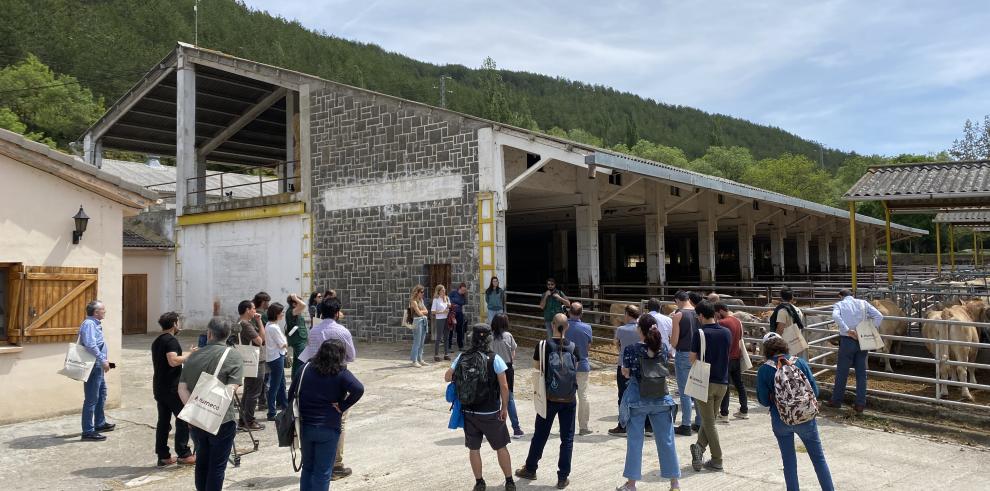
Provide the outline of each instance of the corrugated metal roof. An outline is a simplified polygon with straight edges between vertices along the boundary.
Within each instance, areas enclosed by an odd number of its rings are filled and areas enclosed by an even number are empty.
[[[848,201],[865,201],[928,200],[970,198],[985,198],[990,206],[990,161],[976,161],[946,162],[870,167],[864,176],[845,193],[844,199]]]
[[[122,180],[142,187],[156,191],[164,195],[174,196],[176,189],[176,168],[171,166],[150,167],[145,163],[103,159],[101,170],[116,176]],[[278,182],[273,180],[258,184],[258,176],[234,173],[223,173],[222,179],[225,192],[234,193],[230,196],[235,199],[258,197],[262,195],[262,188],[264,196],[279,194]],[[206,180],[207,196],[221,197],[220,187],[221,179],[220,174],[208,172]],[[274,179],[272,176],[264,179]]]
[[[151,229],[133,220],[124,219],[123,228],[123,247],[128,248],[174,248],[174,243]]]
[[[672,166],[618,153],[599,151],[586,157],[586,163],[631,172],[737,196],[793,207],[820,214],[848,220],[850,212],[821,204],[739,183],[728,179],[706,175]],[[926,235],[927,231],[892,223],[891,229],[915,235]],[[858,214],[856,216],[857,223],[884,226],[884,221]]]
[[[958,225],[990,225],[990,209],[975,209],[973,210],[961,210],[938,213],[933,221],[939,223],[948,223]]]

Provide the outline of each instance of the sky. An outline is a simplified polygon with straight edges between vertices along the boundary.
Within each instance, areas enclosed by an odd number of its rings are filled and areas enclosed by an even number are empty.
[[[931,153],[947,149],[961,134],[965,119],[980,120],[990,112],[990,37],[984,33],[990,22],[990,3],[985,0],[914,1],[910,0],[745,0],[565,1],[301,0],[245,0],[248,6],[290,19],[341,38],[371,43],[421,61],[477,67],[490,55],[502,69],[526,71],[604,85],[670,104],[690,106],[781,128],[833,148],[867,154]]]

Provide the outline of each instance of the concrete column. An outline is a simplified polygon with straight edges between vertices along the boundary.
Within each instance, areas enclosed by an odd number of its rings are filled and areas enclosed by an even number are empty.
[[[699,268],[700,280],[702,283],[715,281],[715,273],[717,249],[715,239],[715,233],[717,229],[717,223],[714,216],[714,207],[710,203],[708,207],[709,212],[707,219],[703,219],[697,223],[698,235],[698,246]]]
[[[809,244],[810,242],[809,235],[806,231],[802,231],[797,234],[796,240],[797,246],[797,263],[800,274],[807,274],[809,271],[810,257]]]
[[[848,235],[841,235],[835,238],[835,242],[837,262],[837,266],[843,270],[847,270],[850,266],[849,261],[849,246],[850,241]]]
[[[553,246],[552,250],[553,262],[552,266],[553,270],[552,274],[556,275],[558,271],[563,271],[567,270],[569,262],[569,256],[568,238],[569,230],[555,230],[553,233]],[[558,282],[563,282],[566,278],[556,278]]]
[[[196,189],[189,186],[195,186],[195,182],[188,180],[197,176],[198,170],[195,139],[196,81],[194,65],[186,61],[180,53],[176,73],[177,84],[176,129],[176,215],[183,216],[185,206],[195,204],[196,199],[195,195],[189,196],[189,192]]]
[[[297,95],[295,91],[288,90],[286,94],[285,101],[286,113],[286,146],[285,165],[279,168],[279,189],[282,193],[298,191],[298,180],[296,179],[298,164],[298,150],[296,144],[296,134],[297,114],[296,107]]]
[[[738,240],[738,257],[740,273],[740,279],[743,281],[752,281],[754,274],[754,251],[753,240],[755,233],[755,223],[751,220],[739,225],[737,230]]]
[[[600,211],[597,206],[587,205],[576,206],[577,236],[577,252],[578,280],[581,290],[581,295],[590,298],[597,292],[600,284],[598,225],[600,217]]]
[[[102,139],[93,139],[91,134],[86,134],[83,142],[84,160],[85,162],[98,168],[102,168]]]
[[[780,226],[774,224],[771,229],[770,237],[771,255],[771,261],[774,277],[782,277],[785,273],[784,268],[785,264],[784,259],[784,248],[785,230]]]
[[[831,267],[830,260],[830,249],[829,251],[830,241],[828,236],[820,236],[817,238],[819,270],[823,273],[830,272]]]
[[[864,248],[862,256],[863,258],[863,262],[866,266],[875,267],[876,265],[876,255],[878,239],[874,233],[869,232],[864,241]]]
[[[667,216],[664,209],[665,198],[662,192],[665,188],[658,183],[650,181],[646,185],[646,192],[647,214],[645,220],[646,251],[648,284],[655,285],[661,285],[666,283],[666,278],[665,228],[667,224]]]
[[[599,235],[598,224],[601,218],[601,210],[598,193],[598,184],[594,176],[589,177],[586,170],[581,168],[576,168],[577,187],[581,195],[582,205],[576,206],[576,233],[578,281],[582,296],[592,298],[597,296],[600,283],[599,247]]]
[[[617,254],[617,248],[616,233],[607,233],[605,236],[605,241],[602,245],[604,258],[606,262],[603,269],[604,275],[606,281],[614,281],[616,278],[616,272],[618,267]]]

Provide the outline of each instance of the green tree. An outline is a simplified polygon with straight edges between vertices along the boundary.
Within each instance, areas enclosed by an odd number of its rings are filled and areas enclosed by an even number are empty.
[[[0,107],[5,107],[18,116],[31,132],[38,132],[46,134],[55,140],[60,146],[65,146],[80,136],[84,130],[105,112],[103,100],[94,98],[90,90],[82,86],[76,78],[66,75],[57,74],[33,55],[29,55],[26,59],[14,65],[8,66],[0,70]]]
[[[683,151],[678,148],[662,145],[651,142],[644,139],[639,139],[633,147],[628,149],[627,153],[649,160],[674,166],[683,168],[687,166],[688,160]]]
[[[816,163],[804,155],[784,154],[777,158],[763,159],[748,167],[742,175],[741,181],[748,184],[765,189],[819,203],[832,205],[836,203],[836,199],[832,191],[833,187],[831,175]]]
[[[713,169],[717,171],[719,175],[737,181],[742,178],[743,174],[747,168],[754,164],[753,156],[747,148],[736,146],[729,147],[719,146],[711,146],[708,150],[702,157],[693,161],[691,165],[692,169]]]
[[[482,117],[495,121],[509,123],[512,117],[507,98],[507,90],[504,82],[497,68],[495,61],[490,57],[486,57],[481,67],[482,73],[482,88],[484,96],[484,103],[482,109]]]

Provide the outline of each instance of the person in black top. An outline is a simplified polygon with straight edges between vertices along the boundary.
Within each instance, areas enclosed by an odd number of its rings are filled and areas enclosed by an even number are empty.
[[[681,424],[675,430],[675,434],[685,436],[691,436],[693,431],[698,432],[701,426],[701,415],[699,409],[690,396],[687,396],[684,392],[691,366],[690,355],[694,333],[699,329],[700,325],[694,309],[696,299],[700,304],[700,296],[692,292],[678,291],[674,296],[674,300],[677,306],[677,310],[672,316],[672,331],[669,343],[675,348],[675,363],[676,379],[680,401]],[[694,407],[694,423],[691,422],[692,407]]]
[[[178,386],[183,364],[188,356],[184,355],[180,344],[175,336],[180,330],[179,315],[174,312],[166,312],[159,317],[159,323],[163,332],[156,338],[151,347],[154,372],[153,379],[153,392],[157,405],[158,417],[156,426],[155,449],[158,458],[157,465],[161,467],[176,463],[190,465],[195,463],[195,456],[188,445],[189,437],[189,428],[186,422],[177,418],[183,406],[178,394]],[[174,415],[176,417],[175,450],[178,458],[172,457],[167,442],[171,428],[171,419]],[[197,351],[194,346],[190,351]]]
[[[546,365],[543,379],[547,386],[546,419],[537,414],[534,433],[525,465],[514,473],[522,479],[535,480],[538,464],[550,434],[555,417],[559,419],[560,444],[556,487],[561,490],[568,486],[570,473],[575,429],[577,380],[575,372],[582,356],[573,343],[566,339],[565,334],[569,327],[567,317],[559,312],[552,319],[553,338],[537,345],[533,358],[535,368],[540,369],[540,345],[544,347],[544,358]],[[557,379],[560,387],[570,387],[568,396],[554,395],[550,382],[553,377]]]

